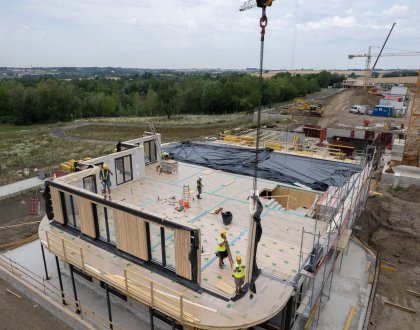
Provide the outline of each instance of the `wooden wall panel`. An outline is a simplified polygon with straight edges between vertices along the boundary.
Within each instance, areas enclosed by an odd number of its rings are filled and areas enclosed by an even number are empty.
[[[81,221],[81,232],[93,238],[96,238],[96,234],[94,218],[92,204],[90,201],[82,197],[73,195],[73,198],[76,198],[77,202],[76,203],[78,208],[80,221]]]
[[[175,252],[176,274],[192,281],[192,275],[191,264],[189,260],[190,244],[190,231],[175,229]]]
[[[121,250],[146,261],[148,260],[147,240],[146,229],[146,224],[144,220],[140,218],[122,211],[108,209],[108,211],[113,211],[114,218],[115,224],[115,228],[117,248]]]
[[[60,192],[57,188],[50,186],[50,191],[54,216],[54,220],[62,224],[64,224],[63,208],[62,207],[61,201]]]

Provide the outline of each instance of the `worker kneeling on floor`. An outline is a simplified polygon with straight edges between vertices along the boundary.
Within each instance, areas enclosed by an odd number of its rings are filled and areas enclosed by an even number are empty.
[[[240,256],[238,256],[237,255],[235,264],[233,270],[233,274],[232,276],[234,277],[236,290],[236,294],[239,294],[244,291],[241,289],[244,284],[245,276],[245,267],[243,264]]]

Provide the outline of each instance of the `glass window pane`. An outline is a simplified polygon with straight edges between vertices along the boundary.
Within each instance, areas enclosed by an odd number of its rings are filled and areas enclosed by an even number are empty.
[[[89,176],[83,179],[83,183],[84,189],[88,190],[88,191],[96,193],[95,177],[93,176]]]
[[[156,153],[156,146],[155,141],[150,141],[150,158],[151,162],[153,162],[157,160]]]
[[[66,213],[66,217],[67,223],[71,225],[72,226],[74,226],[74,221],[72,209],[71,197],[69,194],[65,193],[64,192],[65,209]]]
[[[175,248],[174,235],[174,231],[168,228],[165,228],[165,243],[166,263],[166,267],[175,270]]]
[[[124,164],[125,178],[125,182],[132,180],[132,175],[131,160],[131,156],[127,156],[125,157],[124,158]]]
[[[116,174],[116,179],[117,185],[123,183],[124,183],[124,177],[123,173],[124,169],[123,166],[123,162],[122,158],[120,158],[115,160]]]
[[[110,237],[109,238],[109,242],[112,244],[116,245],[115,228],[114,218],[112,209],[107,208],[107,214],[109,233]]]
[[[105,208],[101,205],[97,205],[96,209],[97,209],[98,229],[100,238],[106,241],[108,241],[107,233],[106,229],[106,225],[105,220],[106,222],[105,212]]]
[[[152,260],[158,264],[162,264],[162,254],[161,239],[161,235],[160,226],[156,225],[152,223],[149,223],[150,240],[151,246],[151,250]]]
[[[146,163],[150,163],[151,162],[150,153],[150,142],[148,141],[146,142],[144,142],[144,149],[145,161]]]
[[[80,221],[79,212],[77,204],[77,197],[75,196],[71,196],[73,202],[74,212],[74,224],[76,228],[80,229]]]

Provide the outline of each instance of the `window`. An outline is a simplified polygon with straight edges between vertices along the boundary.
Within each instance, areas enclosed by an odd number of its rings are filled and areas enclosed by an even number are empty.
[[[113,211],[101,205],[97,205],[93,204],[94,210],[95,220],[97,225],[96,228],[98,239],[111,244],[116,245],[115,232],[115,227],[113,215]]]
[[[97,191],[96,186],[96,182],[95,177],[96,176],[93,175],[83,178],[83,185],[84,189],[85,189],[91,192],[96,193]]]
[[[75,228],[80,229],[80,221],[78,208],[77,206],[76,199],[73,195],[65,193],[61,193],[62,203],[63,205],[64,203],[64,211],[65,223],[70,226]]]
[[[117,185],[124,183],[133,179],[132,172],[132,162],[131,155],[130,155],[119,158],[116,158],[115,161],[116,177],[116,181]]]
[[[145,140],[144,145],[145,163],[147,164],[152,163],[157,161],[156,144],[154,140],[150,140],[152,141],[146,141]]]
[[[164,241],[164,228],[152,223],[149,223],[150,245],[151,243],[151,256],[153,261],[161,265],[163,265],[164,257],[163,259],[162,252],[163,252],[162,245],[162,238]],[[163,236],[162,234],[162,230],[160,229],[163,229]]]
[[[174,231],[170,229],[157,225],[153,223],[148,223],[148,232],[150,240],[150,244],[151,258],[152,262],[162,266],[168,269],[175,271],[175,252],[174,235]]]

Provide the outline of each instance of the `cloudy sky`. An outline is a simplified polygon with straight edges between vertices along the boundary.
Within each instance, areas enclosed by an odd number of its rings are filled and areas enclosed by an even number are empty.
[[[261,12],[257,7],[244,12],[237,11],[244,0],[23,0],[0,0],[0,66],[110,66],[156,68],[229,68],[238,69],[258,66],[259,46],[259,27],[258,22]],[[265,53],[265,67],[271,69],[312,68],[317,69],[364,68],[364,58],[347,60],[347,54],[366,52],[369,45],[380,47],[394,21],[398,23],[387,45],[387,52],[410,51],[420,51],[420,0],[276,0],[268,11],[268,22]],[[414,57],[384,57],[379,61],[378,68],[420,68],[420,56]]]

